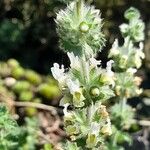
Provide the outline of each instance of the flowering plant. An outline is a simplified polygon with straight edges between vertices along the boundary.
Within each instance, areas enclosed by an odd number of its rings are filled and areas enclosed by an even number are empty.
[[[64,66],[54,63],[54,65],[51,69],[53,76],[59,83],[60,89],[64,95],[59,104],[64,106],[63,113],[64,111],[64,128],[69,138],[68,142],[64,145],[63,149],[90,149],[94,150],[116,148],[118,138],[115,132],[121,129],[122,133],[124,128],[129,128],[132,122],[132,118],[134,115],[131,107],[126,102],[127,98],[140,94],[141,90],[139,90],[137,83],[137,77],[134,77],[135,69],[141,67],[141,58],[144,58],[144,54],[142,51],[143,45],[141,42],[139,48],[135,47],[134,44],[144,39],[143,31],[144,29],[144,24],[139,18],[140,16],[138,10],[131,8],[125,12],[125,18],[129,19],[129,24],[124,24],[120,26],[122,34],[125,39],[124,45],[120,48],[117,40],[116,39],[109,54],[109,58],[114,59],[108,61],[105,70],[101,66],[101,61],[95,59],[96,54],[102,49],[105,43],[105,39],[101,29],[103,24],[100,15],[100,11],[86,4],[83,0],[77,0],[77,1],[70,3],[65,10],[61,10],[57,15],[56,21],[57,25],[57,31],[60,38],[60,48],[66,52],[70,60],[70,66],[69,71],[65,70]],[[106,139],[112,134],[115,138],[113,144]],[[108,104],[112,98],[116,100],[115,105]],[[110,111],[110,116],[107,111],[106,107],[107,103]],[[112,120],[114,131],[112,129],[110,118]],[[123,141],[127,141],[127,139],[125,134]],[[114,67],[114,71],[112,71],[112,64]]]

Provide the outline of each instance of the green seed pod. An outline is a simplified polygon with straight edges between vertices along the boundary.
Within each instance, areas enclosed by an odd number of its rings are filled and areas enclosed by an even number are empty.
[[[24,101],[31,101],[31,100],[33,97],[33,93],[30,91],[24,91],[20,93],[19,100]]]
[[[16,79],[18,79],[24,76],[25,73],[23,68],[19,67],[12,69],[12,76]]]
[[[104,45],[105,41],[104,36],[101,31],[102,23],[102,19],[100,18],[100,14],[99,10],[98,10],[93,7],[86,6],[86,4],[82,1],[78,1],[76,2],[72,2],[65,10],[61,10],[57,15],[56,21],[57,25],[57,31],[60,38],[60,47],[64,50],[68,52],[72,52],[77,55],[82,55],[84,51],[86,53],[88,52],[85,50],[85,46],[86,46],[93,50],[92,54],[98,52]]]
[[[37,103],[41,103],[43,101],[39,98],[35,98],[33,99],[32,100],[32,101]]]
[[[19,62],[17,60],[13,59],[9,59],[7,62],[10,67],[13,68],[19,67]]]
[[[27,115],[31,117],[37,114],[37,109],[32,107],[29,107],[25,108],[25,111]]]
[[[23,91],[29,90],[31,86],[29,82],[25,81],[20,81],[16,82],[16,84],[12,86],[13,91],[17,93],[19,93]]]
[[[27,70],[25,74],[25,78],[30,82],[31,82],[31,83],[36,85],[41,83],[42,79],[41,79],[40,75],[35,72],[31,70]]]
[[[7,64],[3,62],[0,62],[0,76],[5,77],[10,76],[11,72],[11,70]]]
[[[38,92],[44,97],[48,99],[54,99],[52,98],[56,97],[60,96],[60,91],[58,87],[53,85],[45,84],[41,84],[38,88]]]
[[[55,79],[51,76],[47,76],[45,79],[45,82],[48,84],[53,85],[57,85],[58,84],[56,80],[53,80]]]

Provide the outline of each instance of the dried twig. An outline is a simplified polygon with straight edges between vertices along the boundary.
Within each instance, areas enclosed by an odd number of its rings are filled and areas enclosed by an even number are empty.
[[[14,104],[14,106],[19,107],[33,107],[38,109],[42,109],[48,111],[49,111],[54,115],[58,115],[57,111],[55,107],[43,104],[39,103],[29,102],[21,102],[15,101]]]
[[[146,126],[150,127],[150,121],[148,120],[134,120],[136,123],[142,126]]]
[[[49,143],[53,143],[51,139],[48,137],[46,136],[48,135],[46,135],[41,131],[38,132],[39,137],[40,137],[45,140],[45,141]]]

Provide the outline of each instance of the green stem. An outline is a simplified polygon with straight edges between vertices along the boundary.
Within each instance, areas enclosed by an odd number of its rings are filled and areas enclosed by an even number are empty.
[[[82,6],[83,7],[84,0],[78,0],[76,4],[77,14],[77,15],[79,19],[82,14],[82,8],[83,10]]]
[[[127,100],[124,96],[121,101],[121,116],[125,115],[122,113],[124,113],[124,109],[127,102]]]
[[[113,144],[112,142],[113,147],[116,147],[117,143],[118,133],[118,131],[116,131],[113,137]]]

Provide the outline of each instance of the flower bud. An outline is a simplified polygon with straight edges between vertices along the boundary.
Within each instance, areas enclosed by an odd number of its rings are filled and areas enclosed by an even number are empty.
[[[135,76],[134,81],[134,83],[138,86],[141,84],[142,80],[143,79],[137,76]]]
[[[107,74],[102,74],[100,77],[100,83],[107,84],[111,84],[112,82],[112,77],[111,77]]]
[[[19,67],[19,62],[17,60],[13,59],[9,59],[8,61],[8,65],[13,68],[15,68]]]
[[[142,89],[137,89],[136,92],[139,96],[143,91]]]
[[[137,71],[137,69],[133,68],[129,68],[128,70],[127,68],[127,73],[130,75],[134,75]]]
[[[118,97],[121,93],[121,86],[116,86],[115,88],[115,92]]]
[[[97,142],[97,139],[95,134],[88,134],[88,139],[87,137],[86,143],[88,148],[92,148],[96,146]]]
[[[66,131],[68,135],[72,135],[80,133],[79,132],[79,131],[77,127],[72,125],[70,125],[66,127]]]
[[[91,49],[91,53],[94,54],[99,51],[101,51],[101,50],[105,43],[105,39],[103,34],[101,30],[102,28],[102,20],[100,16],[100,11],[96,9],[93,7],[87,6],[82,0],[82,6],[77,4],[79,4],[78,0],[74,2],[70,3],[65,10],[61,10],[57,15],[56,20],[57,28],[57,32],[60,38],[60,48],[67,52],[72,52],[79,56],[82,55],[84,50],[85,50],[85,46]],[[89,53],[88,50],[86,50],[85,53],[88,57]],[[83,45],[83,42],[80,41],[85,41]],[[78,50],[78,51],[75,50],[79,49]],[[83,35],[78,35],[81,34]]]
[[[104,126],[103,126],[101,130],[101,134],[102,133],[105,135],[111,135],[112,133],[112,132],[111,128],[109,124],[108,124]]]
[[[87,23],[83,22],[81,22],[80,26],[79,24],[80,31],[85,33],[88,32],[89,28],[89,25]]]
[[[96,97],[100,95],[100,91],[99,88],[95,87],[93,88],[92,88],[90,92],[92,96]]]
[[[130,97],[130,93],[128,89],[126,89],[125,91],[125,95],[128,99]]]
[[[76,92],[74,92],[73,97],[73,103],[75,107],[83,107],[84,106],[84,102],[83,102],[85,99],[84,95],[83,97],[82,88],[80,91]]]
[[[75,141],[76,140],[76,136],[75,135],[71,135],[73,136],[70,136],[71,141]]]
[[[107,111],[106,110],[106,106],[102,105],[100,107],[100,114],[103,118],[107,118],[109,115]]]

